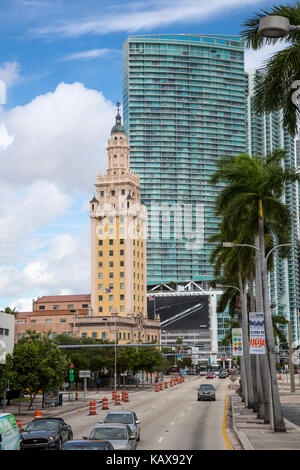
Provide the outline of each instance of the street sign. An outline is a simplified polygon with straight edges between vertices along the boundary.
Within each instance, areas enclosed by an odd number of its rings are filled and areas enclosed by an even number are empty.
[[[82,378],[90,378],[91,374],[91,371],[89,370],[80,370],[79,373],[79,377]]]
[[[74,369],[69,369],[69,380],[71,383],[74,382]]]
[[[300,364],[300,350],[297,350],[293,352],[292,357],[292,361],[294,365],[299,366]]]

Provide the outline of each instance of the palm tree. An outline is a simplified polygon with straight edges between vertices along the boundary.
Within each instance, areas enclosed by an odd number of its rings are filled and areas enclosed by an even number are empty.
[[[295,136],[297,132],[297,122],[300,116],[300,108],[292,101],[292,95],[295,91],[292,86],[295,81],[300,79],[300,32],[291,30],[286,37],[288,44],[286,48],[276,53],[264,64],[262,77],[262,81],[258,83],[255,89],[255,94],[253,102],[255,111],[259,114],[268,113],[282,109],[283,111],[283,124],[291,135]],[[252,17],[244,21],[242,25],[243,29],[241,35],[245,40],[246,47],[256,50],[268,44],[275,44],[282,41],[282,38],[265,38],[259,32],[259,21],[262,17],[272,15],[282,16],[288,18],[291,24],[300,25],[300,2],[296,1],[293,5],[282,5],[274,6],[267,10],[263,10],[257,13]]]
[[[6,307],[4,311],[4,313],[10,314],[16,316],[17,316],[19,312],[17,311],[16,310],[15,306],[12,310],[10,307]]]

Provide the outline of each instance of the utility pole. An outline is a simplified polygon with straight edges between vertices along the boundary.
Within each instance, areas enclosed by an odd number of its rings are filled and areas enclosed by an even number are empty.
[[[288,329],[289,349],[289,360],[290,380],[290,389],[291,393],[295,393],[295,381],[294,368],[294,364],[292,358],[292,337],[291,324],[289,320],[288,325]]]

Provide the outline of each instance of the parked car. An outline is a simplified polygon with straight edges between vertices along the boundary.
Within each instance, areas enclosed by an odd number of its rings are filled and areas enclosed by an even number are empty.
[[[72,429],[62,418],[56,418],[49,418],[35,419],[28,424],[25,430],[21,429],[21,450],[31,449],[40,449],[59,450],[64,442],[74,439]]]
[[[213,385],[211,384],[201,384],[198,390],[197,395],[198,401],[205,400],[211,400],[215,401],[216,400],[215,389]]]
[[[215,378],[215,374],[212,372],[210,372],[206,374],[206,379],[211,379]]]
[[[114,450],[114,448],[110,442],[105,440],[101,441],[101,440],[97,441],[87,440],[69,440],[71,441],[67,441],[62,445],[61,450],[106,450],[111,451],[109,450]]]
[[[99,424],[94,427],[88,438],[83,435],[83,439],[86,439],[94,441],[97,440],[108,440],[113,446],[115,450],[136,450],[137,444],[136,437],[131,431],[129,425],[125,424],[106,424],[102,423],[104,424]]]
[[[16,419],[14,415],[10,413],[0,413],[0,450],[20,450],[20,438],[19,431]]]
[[[119,423],[126,424],[130,427],[131,431],[135,436],[137,441],[141,440],[140,439],[141,428],[140,421],[137,417],[135,412],[131,411],[110,411],[107,415],[104,420],[104,423]]]
[[[226,371],[221,371],[219,374],[219,379],[223,379],[228,377],[228,375]]]

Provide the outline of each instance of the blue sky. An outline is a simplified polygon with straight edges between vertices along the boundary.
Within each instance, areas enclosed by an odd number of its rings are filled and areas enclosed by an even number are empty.
[[[0,308],[15,303],[18,309],[27,311],[33,297],[49,294],[89,292],[89,225],[88,202],[92,195],[98,169],[103,171],[106,166],[105,146],[115,115],[114,103],[122,100],[122,46],[128,35],[150,33],[190,33],[239,34],[242,22],[253,13],[273,5],[273,1],[243,0],[163,0],[157,1],[85,0],[0,0],[0,15],[2,19],[0,33],[0,79],[6,83],[6,103],[0,106],[0,181],[2,189],[0,204]],[[247,65],[260,64],[270,48],[255,54],[248,52]]]

